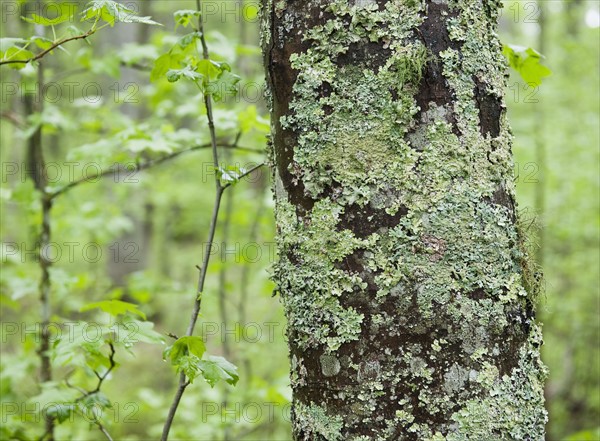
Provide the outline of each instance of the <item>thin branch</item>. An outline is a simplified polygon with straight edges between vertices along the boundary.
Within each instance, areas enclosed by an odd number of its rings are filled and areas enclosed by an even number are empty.
[[[112,343],[113,342],[109,342],[109,346],[111,352],[109,356],[109,363],[110,363],[109,367],[103,375],[99,375],[95,370],[94,372],[99,380],[99,381],[95,389],[86,395],[91,395],[95,393],[99,392],[102,385],[105,380],[111,372],[116,366],[116,362],[114,360],[115,353],[115,349]]]
[[[54,82],[59,80],[64,79],[73,75],[81,74],[89,72],[89,69],[85,68],[76,68],[78,69],[67,70],[59,72],[50,79],[49,82]],[[138,63],[127,63],[124,61],[120,61],[120,67],[127,68],[140,71],[148,72],[152,70],[153,67]]]
[[[166,155],[162,157],[139,164],[135,164],[135,168],[123,168],[119,167],[107,169],[94,174],[93,175],[84,177],[71,182],[56,190],[50,193],[50,198],[53,199],[72,189],[73,188],[85,183],[91,182],[95,182],[99,179],[117,174],[123,171],[136,172],[144,170],[163,163],[167,161],[178,157],[183,154],[195,151],[212,147],[212,144],[203,144]],[[221,145],[222,148],[230,148],[244,151],[257,153],[262,152],[258,149],[254,149],[249,147],[242,147],[231,145]]]
[[[198,281],[198,286],[196,294],[192,313],[186,333],[187,337],[192,335],[200,312],[203,290],[216,229],[221,199],[225,188],[221,184],[219,175],[215,172],[215,200],[210,225],[208,240]],[[181,399],[186,388],[189,383],[183,371],[180,375],[177,390],[175,396],[171,405],[162,431],[161,441],[167,441],[169,433],[171,427]],[[217,146],[217,140],[213,117],[211,96],[204,92],[204,102],[207,114],[208,125],[210,133],[213,162],[216,171],[219,167],[219,162]],[[203,28],[202,17],[198,17],[198,28],[203,50],[203,59],[208,60],[210,58]],[[201,11],[201,5],[200,0],[196,0],[197,11]]]
[[[4,60],[0,61],[0,65],[9,64],[25,64],[36,61],[42,58],[46,55],[51,52],[58,47],[68,42],[87,38],[93,34],[98,30],[92,27],[90,30],[83,34],[75,36],[62,39],[54,43],[48,48],[33,57],[23,60]]]
[[[109,441],[113,441],[113,439],[106,429],[103,426],[100,422],[96,421],[95,423],[99,429],[105,436]]]
[[[0,114],[0,118],[4,119],[10,122],[15,126],[18,128],[24,128],[25,124],[24,122],[18,113],[13,111],[5,111],[1,113]]]

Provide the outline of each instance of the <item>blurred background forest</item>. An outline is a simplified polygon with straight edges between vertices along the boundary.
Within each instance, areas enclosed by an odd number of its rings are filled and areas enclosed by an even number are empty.
[[[72,188],[55,198],[51,221],[55,258],[51,267],[51,323],[87,325],[88,340],[94,340],[94,322],[109,326],[114,318],[92,304],[114,298],[139,305],[134,312],[148,331],[143,341],[116,350],[117,367],[101,386],[110,404],[98,401],[91,406],[114,439],[158,440],[177,379],[172,366],[162,360],[163,347],[150,325],[170,343],[169,333],[182,335],[187,323],[208,231],[214,195],[214,171],[209,148],[177,153],[210,142],[202,99],[192,83],[170,83],[164,76],[151,79],[154,62],[190,30],[174,26],[173,11],[195,8],[195,1],[125,1],[137,15],[150,17],[165,26],[123,23],[102,30],[85,42],[73,41],[43,59],[44,109],[32,102],[41,79],[30,65],[19,71],[2,66],[1,134],[2,273],[1,280],[2,357],[1,362],[2,439],[36,439],[44,430],[35,403],[72,402],[74,389],[60,381],[93,389],[93,373],[85,367],[95,349],[106,355],[106,345],[81,350],[90,341],[55,340],[54,381],[40,391],[37,324],[42,314],[39,296],[40,267],[35,252],[41,221],[41,203],[25,167],[28,141],[40,129],[47,163],[56,164],[48,183],[56,189],[119,163],[132,166]],[[596,1],[505,1],[499,29],[502,42],[536,48],[553,74],[533,89],[512,71],[505,96],[514,134],[515,176],[520,213],[531,236],[531,248],[545,275],[545,293],[538,306],[538,317],[544,324],[543,358],[550,371],[546,391],[549,419],[547,440],[600,440],[599,256],[600,202],[600,99],[599,80],[600,4]],[[275,256],[273,210],[269,171],[264,167],[225,193],[198,328],[211,354],[222,355],[238,366],[240,378],[236,388],[222,382],[212,388],[200,378],[189,387],[173,425],[172,439],[209,440],[291,440],[287,349],[282,309],[268,273]],[[221,158],[235,173],[264,161],[269,127],[259,35],[258,2],[245,0],[204,2],[204,25],[212,60],[226,61],[240,78],[238,95],[215,103],[215,124],[220,144],[242,148],[222,148]],[[19,15],[44,14],[37,3],[2,0],[1,38],[37,35],[33,25],[19,19]],[[94,440],[103,438],[88,417],[69,416],[57,429],[57,439]],[[152,164],[144,170],[132,171],[136,164]]]

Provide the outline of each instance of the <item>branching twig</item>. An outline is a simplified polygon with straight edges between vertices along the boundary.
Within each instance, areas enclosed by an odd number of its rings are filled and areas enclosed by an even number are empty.
[[[115,175],[122,171],[124,171],[123,168],[110,168],[91,175],[73,181],[50,193],[50,198],[53,199],[59,196],[75,187],[88,182],[95,182],[101,178]],[[149,160],[143,163],[130,164],[136,166],[133,168],[125,168],[129,172],[135,172],[144,170],[163,163],[167,161],[175,158],[183,154],[203,149],[212,147],[212,144],[203,144],[169,154],[157,159]],[[260,150],[247,147],[242,147],[224,144],[219,146],[223,148],[230,148],[239,150],[258,153]]]
[[[93,394],[99,392],[103,382],[108,376],[111,372],[116,366],[114,359],[115,353],[115,349],[113,343],[109,342],[110,351],[109,360],[110,365],[106,371],[103,375],[99,375],[95,370],[94,372],[99,380],[97,385],[95,389],[87,394],[88,396]]]
[[[0,65],[9,64],[25,64],[36,61],[42,58],[46,55],[51,52],[58,47],[68,42],[76,40],[85,39],[95,33],[99,29],[92,28],[86,32],[86,33],[71,37],[64,38],[54,43],[48,48],[33,57],[23,60],[0,60]]]

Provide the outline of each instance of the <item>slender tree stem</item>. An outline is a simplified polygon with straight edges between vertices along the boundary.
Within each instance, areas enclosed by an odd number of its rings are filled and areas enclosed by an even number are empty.
[[[217,171],[219,167],[219,163],[216,132],[214,122],[212,108],[212,101],[209,94],[204,93],[204,103],[207,114],[207,118],[210,135],[213,160],[213,164],[215,169],[215,198],[209,231],[208,240],[205,251],[198,281],[197,292],[195,297],[193,309],[189,324],[186,333],[187,337],[192,335],[200,312],[203,291],[209,262],[217,224],[222,195],[226,187],[221,185],[220,177]],[[170,429],[172,425],[179,404],[185,390],[189,383],[183,371],[180,375],[177,390],[172,403],[169,409],[168,416],[162,431],[161,441],[167,441]],[[201,15],[198,20],[198,24],[204,59],[209,59],[209,54],[206,42],[203,27]],[[196,0],[197,10],[201,10],[200,0]]]
[[[51,286],[50,266],[51,262],[47,257],[48,247],[51,240],[51,215],[52,201],[46,190],[47,183],[45,169],[45,164],[42,140],[42,126],[40,125],[29,140],[28,153],[28,160],[31,167],[31,177],[39,194],[42,211],[42,219],[39,240],[38,260],[40,271],[39,293],[41,308],[41,337],[39,353],[41,363],[40,374],[40,383],[46,383],[52,381],[52,370],[49,352],[50,348],[50,340],[49,327],[51,316],[51,306],[50,302]],[[43,109],[43,98],[40,93],[36,98],[26,97],[30,113],[41,113]],[[46,438],[50,441],[54,441],[54,431],[55,423],[53,418],[46,413],[44,417]],[[44,71],[43,66],[40,62],[37,73],[38,92],[44,89]],[[31,102],[32,98],[36,102]]]

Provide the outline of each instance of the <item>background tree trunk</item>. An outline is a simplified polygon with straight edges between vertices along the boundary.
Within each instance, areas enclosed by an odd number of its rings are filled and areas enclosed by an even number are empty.
[[[510,132],[505,119],[503,100],[505,64],[495,30],[499,0],[431,0],[265,1],[263,34],[266,65],[272,101],[273,146],[279,258],[274,277],[286,308],[294,398],[293,425],[296,440],[543,440],[546,417],[542,393],[545,370],[538,357],[542,337],[533,317],[537,278],[529,266],[515,211]]]

